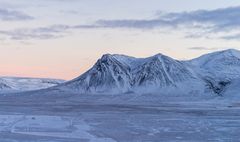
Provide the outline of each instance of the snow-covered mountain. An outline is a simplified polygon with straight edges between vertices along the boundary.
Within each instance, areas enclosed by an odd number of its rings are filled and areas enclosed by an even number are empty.
[[[33,78],[29,78],[11,77],[0,77],[0,92],[13,92],[26,91],[42,89],[47,88],[58,85],[61,83],[65,82],[64,80],[52,79]]]
[[[13,78],[1,78],[0,85],[1,90],[35,90],[50,87],[50,91],[72,92],[75,94],[105,94],[138,93],[144,93],[174,95],[189,95],[193,96],[205,94],[209,94],[224,95],[225,92],[229,92],[228,88],[234,88],[236,89],[240,80],[240,51],[232,49],[220,51],[204,55],[192,60],[180,61],[164,55],[160,54],[145,58],[136,58],[124,55],[112,54],[104,54],[95,64],[95,65],[82,75],[70,81],[65,82],[57,80],[39,79]],[[48,89],[44,90],[48,92]]]
[[[145,92],[153,92],[169,94],[177,93],[194,94],[199,94],[209,92],[211,92],[219,95],[223,93],[233,80],[240,78],[240,51],[232,49],[220,51],[204,55],[192,60],[184,61],[179,61],[164,55],[159,54],[146,58],[136,58],[123,55],[111,54],[103,55],[92,68],[82,75],[75,79],[57,86],[57,88],[69,91],[73,91],[81,93],[108,93]]]
[[[164,55],[160,54],[155,55],[151,57],[145,58],[136,58],[123,55],[113,55],[107,54],[102,56],[92,68],[85,73],[79,77],[73,80],[56,87],[56,88],[71,91],[75,91],[81,93],[115,93],[138,92],[158,92],[164,89],[161,93],[166,93],[171,90],[171,93],[179,91],[186,92],[195,90],[196,92],[200,88],[204,88],[205,84],[204,80],[197,75],[188,65],[183,62],[176,60]]]
[[[163,87],[172,85],[174,86],[178,85],[175,83],[191,80],[199,78],[185,65],[181,62],[161,54],[157,54],[157,55],[148,58],[143,62],[138,67],[134,69],[132,73],[133,75],[135,86],[147,86],[152,85],[158,87]]]
[[[222,95],[229,85],[233,84],[237,80],[239,80],[240,76],[240,51],[233,49],[227,49],[229,50],[220,51],[211,53],[201,56],[198,58],[188,61],[187,62],[195,72],[199,74],[205,81],[206,82],[208,87],[214,91],[215,93],[220,94]]]
[[[220,51],[204,55],[190,61],[192,65],[196,66],[195,67],[195,71],[196,70],[200,71],[205,74],[202,75],[207,75],[211,76],[215,78],[224,79],[230,79],[239,78],[240,76],[240,51],[233,49],[227,49],[229,50]]]

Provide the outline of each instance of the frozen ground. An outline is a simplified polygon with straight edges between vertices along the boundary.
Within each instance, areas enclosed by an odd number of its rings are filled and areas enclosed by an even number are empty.
[[[55,95],[46,97],[47,96],[14,96],[0,97],[0,141],[3,142],[142,142],[158,142],[162,141],[167,142],[185,142],[189,141],[198,142],[204,142],[208,141],[213,142],[229,141],[230,142],[239,141],[240,137],[239,133],[240,125],[240,110],[238,101],[233,102],[225,101],[221,98],[213,98],[208,101],[205,100],[195,101],[199,99],[188,101],[183,101],[187,98],[180,100],[176,97],[166,97],[162,98],[151,96],[146,97],[142,96],[143,100],[133,95],[124,96],[120,97],[110,96],[105,100],[106,96],[74,96],[68,95],[63,97],[62,95],[57,96]]]

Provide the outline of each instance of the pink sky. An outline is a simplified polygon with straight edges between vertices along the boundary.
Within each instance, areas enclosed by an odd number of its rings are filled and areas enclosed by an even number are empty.
[[[227,0],[205,0],[199,1],[193,0],[187,1],[171,0],[167,1],[163,0],[121,0],[117,1],[103,0],[59,1],[41,0],[37,1],[21,0],[0,0],[0,76],[16,76],[70,79],[77,77],[90,68],[102,55],[107,53],[122,54],[138,57],[146,57],[161,53],[177,59],[190,59],[206,53],[229,48],[240,49],[239,40],[239,20],[233,17],[239,17],[238,13],[240,2],[239,0],[225,1]],[[161,16],[165,13],[165,18]]]

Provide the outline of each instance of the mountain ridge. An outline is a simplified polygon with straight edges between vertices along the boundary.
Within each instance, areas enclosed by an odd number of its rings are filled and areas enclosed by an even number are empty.
[[[227,89],[232,88],[236,89],[237,83],[240,82],[240,67],[239,63],[240,59],[240,51],[236,50],[225,50],[207,54],[191,60],[181,61],[162,54],[158,54],[145,58],[137,58],[125,55],[117,54],[105,54],[87,71],[78,77],[74,79],[43,90],[46,92],[58,93],[64,92],[68,94],[107,94],[111,95],[124,94],[154,94],[184,96],[196,96],[208,94],[215,96],[223,96],[230,92],[232,92]],[[222,70],[218,70],[219,67]]]
[[[176,87],[182,82],[186,82],[191,81],[204,86],[203,80],[196,75],[193,71],[184,62],[176,60],[172,58],[162,54],[157,54],[153,56],[145,58],[137,58],[124,55],[114,54],[104,54],[95,64],[95,65],[82,75],[70,81],[57,87],[61,88],[61,87],[70,91],[75,90],[82,93],[86,92],[95,93],[115,92],[118,93],[134,92],[143,88],[149,88],[146,90],[156,90],[159,88],[165,88],[169,86]]]

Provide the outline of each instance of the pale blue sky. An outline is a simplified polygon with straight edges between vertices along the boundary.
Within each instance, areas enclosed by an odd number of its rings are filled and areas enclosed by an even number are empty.
[[[160,52],[177,59],[188,59],[193,58],[205,53],[228,48],[233,48],[240,49],[240,20],[238,20],[240,15],[240,0],[127,0],[10,0],[0,0],[0,54],[1,76],[17,76],[50,77],[68,79],[74,78],[82,73],[92,66],[97,59],[104,53],[111,53],[126,54],[138,57],[144,57],[156,54]]]

